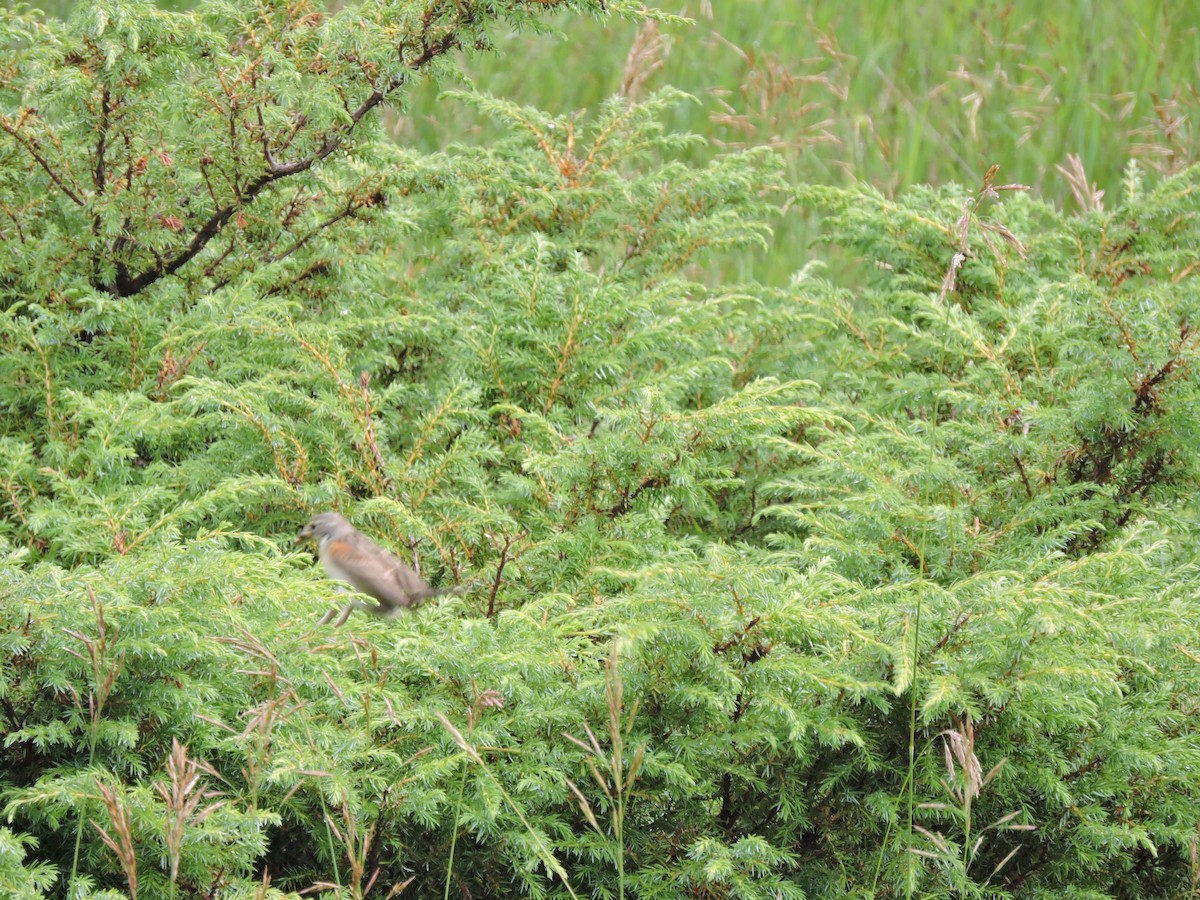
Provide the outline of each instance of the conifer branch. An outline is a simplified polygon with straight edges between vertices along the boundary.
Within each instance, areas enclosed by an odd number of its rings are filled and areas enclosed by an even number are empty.
[[[37,110],[25,109],[17,122],[13,122],[8,116],[0,115],[0,129],[12,136],[17,142],[70,200],[78,206],[86,205],[81,190],[67,184],[64,175],[51,164],[36,138],[25,133],[23,129],[24,124],[29,118],[37,116]]]

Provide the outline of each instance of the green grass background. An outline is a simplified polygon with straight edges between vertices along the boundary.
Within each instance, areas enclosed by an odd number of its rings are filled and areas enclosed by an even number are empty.
[[[638,29],[629,23],[571,19],[559,23],[563,41],[525,34],[500,40],[500,54],[473,56],[465,68],[479,88],[554,112],[586,109],[619,90],[629,68],[646,69],[641,92],[669,84],[693,94],[699,102],[677,109],[675,127],[707,136],[698,157],[731,148],[769,144],[785,157],[793,181],[843,184],[861,179],[892,195],[913,184],[956,182],[975,187],[990,164],[1000,165],[1000,182],[1021,182],[1067,209],[1076,201],[1057,167],[1078,154],[1090,182],[1113,198],[1131,157],[1151,172],[1174,173],[1195,161],[1200,57],[1200,3],[1112,2],[845,2],[781,0],[656,3],[657,8],[689,17],[692,23],[660,27],[658,47],[638,64],[628,62]],[[438,86],[426,83],[389,125],[398,139],[430,150],[457,142],[487,142],[496,134],[465,105],[438,100]],[[744,273],[778,284],[808,258],[815,226],[790,213],[778,223],[775,250]]]
[[[609,19],[562,18],[556,23],[559,39],[537,34],[498,35],[497,53],[470,55],[465,70],[480,89],[555,113],[589,110],[636,75],[638,96],[665,84],[682,88],[699,101],[678,107],[672,126],[707,137],[706,145],[693,151],[697,161],[726,149],[767,144],[785,156],[792,181],[843,184],[860,179],[893,196],[912,184],[957,182],[974,188],[992,163],[1000,166],[999,181],[1028,184],[1040,195],[1069,209],[1076,200],[1059,170],[1076,153],[1090,182],[1113,199],[1130,158],[1152,173],[1171,174],[1193,163],[1199,155],[1195,121],[1200,109],[1200,4],[1135,0],[1054,3],[947,0],[815,0],[664,0],[650,5],[691,21],[642,31],[644,52],[630,61],[639,30],[633,23]],[[396,140],[428,151],[459,143],[487,143],[499,134],[471,105],[439,96],[446,84],[419,83],[403,109],[389,111],[386,124]],[[741,260],[724,277],[783,282],[808,259],[819,225],[791,212],[777,221],[774,252]],[[78,3],[42,3],[50,14],[67,15]]]

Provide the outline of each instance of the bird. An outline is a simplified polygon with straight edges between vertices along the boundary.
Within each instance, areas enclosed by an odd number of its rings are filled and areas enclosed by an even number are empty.
[[[326,573],[330,578],[347,583],[356,591],[374,599],[377,605],[356,600],[347,605],[337,623],[343,624],[353,609],[360,609],[381,616],[391,616],[404,609],[415,607],[431,597],[456,592],[456,588],[434,589],[407,564],[360,532],[343,516],[335,512],[321,512],[312,516],[297,535],[296,543],[315,543],[318,556]],[[328,622],[332,615],[332,611],[322,619],[322,624]]]

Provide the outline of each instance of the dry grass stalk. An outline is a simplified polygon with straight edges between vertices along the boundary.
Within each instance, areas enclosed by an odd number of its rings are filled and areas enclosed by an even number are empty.
[[[645,756],[646,744],[639,745],[626,763],[626,746],[634,724],[639,705],[636,699],[626,716],[624,703],[623,684],[619,668],[619,647],[615,640],[606,666],[605,681],[610,751],[606,755],[588,723],[583,723],[587,742],[564,731],[563,736],[587,752],[584,760],[594,781],[609,802],[611,834],[606,836],[599,824],[592,807],[579,787],[568,778],[566,782],[579,803],[582,814],[598,835],[611,838],[612,851],[618,874],[618,896],[624,896],[625,859],[624,826],[630,798]]]
[[[1037,826],[1012,823],[1021,813],[1019,809],[1008,813],[973,834],[973,803],[1000,772],[1007,761],[1003,759],[984,774],[976,749],[976,734],[970,714],[960,717],[952,715],[954,728],[943,731],[943,758],[947,775],[939,782],[960,813],[964,843],[960,860],[952,843],[941,834],[915,824],[912,829],[927,838],[934,847],[933,851],[909,848],[913,854],[947,864],[949,870],[957,869],[964,878],[977,858],[989,831],[1033,831]],[[1021,847],[1017,846],[1010,850],[992,869],[985,884],[1009,862]],[[920,804],[922,809],[947,810],[952,804],[933,802]]]
[[[261,880],[256,888],[255,895],[255,900],[267,900],[271,882],[271,878],[269,873],[264,866]]]
[[[491,770],[479,751],[442,712],[434,712],[436,716],[456,744],[469,760],[479,766],[481,771],[489,778],[533,840],[535,847],[544,865],[559,878],[570,896],[578,900],[578,896],[571,884],[568,874],[541,833],[536,829],[497,776]]]
[[[1189,876],[1191,891],[1193,895],[1200,895],[1200,834],[1192,836],[1189,842]],[[1196,827],[1197,832],[1200,832],[1200,822]]]
[[[1132,131],[1129,136],[1138,139],[1131,147],[1134,156],[1160,175],[1170,177],[1193,165],[1200,156],[1197,150],[1193,124],[1196,118],[1196,107],[1200,98],[1195,87],[1176,88],[1169,97],[1161,97],[1156,93],[1151,94],[1154,105],[1154,114],[1145,125]]]
[[[93,676],[93,689],[89,696],[89,713],[94,726],[99,720],[118,676],[123,668],[124,650],[109,656],[118,636],[115,628],[111,636],[104,614],[104,609],[92,586],[88,584],[86,588],[97,623],[97,637],[93,639],[79,631],[64,629],[65,633],[81,642],[86,649]],[[81,660],[85,660],[84,656],[68,646],[65,652]]]
[[[714,30],[712,37],[714,48],[718,45],[732,51],[741,61],[744,69],[739,82],[740,107],[735,107],[726,98],[732,96],[733,91],[714,89],[709,92],[725,111],[711,114],[710,121],[745,135],[745,142],[724,141],[714,138],[714,143],[724,147],[742,147],[762,145],[796,149],[841,142],[832,132],[835,116],[827,98],[832,97],[840,104],[848,98],[848,85],[840,70],[836,47],[822,43],[823,57],[801,60],[801,66],[821,69],[813,74],[800,74],[788,68],[780,56],[754,48],[746,50]],[[815,102],[812,98],[810,87],[818,88]]]
[[[943,779],[941,783],[948,793],[964,808],[968,808],[986,784],[992,780],[1004,764],[1004,759],[994,767],[984,777],[979,759],[975,753],[975,735],[973,723],[969,715],[960,720],[956,720],[956,728],[942,731],[944,760],[949,780]],[[960,781],[957,773],[960,769],[964,775]]]
[[[1056,164],[1056,170],[1063,176],[1080,208],[1085,211],[1095,211],[1102,212],[1104,208],[1102,200],[1105,192],[1089,181],[1080,157],[1076,154],[1067,154],[1067,165]]]
[[[375,834],[375,823],[370,824],[360,830],[357,814],[351,809],[347,794],[343,791],[341,806],[341,822],[336,821],[328,811],[324,817],[332,833],[343,845],[350,868],[350,897],[354,900],[359,900],[372,890],[379,875],[379,867],[375,864],[364,885],[364,878],[371,860],[371,849]],[[332,882],[318,882],[303,893],[321,890],[333,890],[337,896],[341,897],[341,886]],[[399,886],[394,886],[389,896],[397,892]]]
[[[620,92],[630,103],[636,102],[652,75],[662,69],[669,47],[669,38],[661,32],[656,22],[648,19],[639,27],[626,59],[622,77]]]
[[[112,829],[117,834],[115,838],[93,819],[91,823],[99,833],[103,841],[115,854],[127,879],[131,900],[137,900],[138,886],[136,857],[133,846],[132,832],[128,812],[125,805],[115,792],[98,779],[97,783],[104,804],[109,814]]]
[[[999,200],[1000,192],[1030,190],[1029,186],[1015,183],[999,185],[994,183],[999,170],[999,165],[992,165],[985,174],[983,182],[978,190],[964,202],[961,215],[954,225],[957,247],[942,283],[938,296],[939,302],[944,302],[947,295],[954,291],[958,272],[965,260],[973,255],[969,242],[970,225],[973,221],[977,223],[984,241],[994,255],[998,255],[996,247],[989,238],[989,234],[996,234],[1012,247],[1023,257],[1027,254],[1026,248],[1016,235],[1003,225],[979,220],[978,211],[985,200]]]
[[[197,825],[225,804],[223,800],[210,804],[198,812],[201,802],[219,796],[219,792],[204,790],[200,777],[201,771],[219,779],[215,770],[206,763],[188,757],[185,747],[173,738],[171,751],[166,763],[168,782],[156,784],[156,789],[166,805],[168,813],[164,839],[167,846],[170,881],[173,886],[177,881],[185,827]]]

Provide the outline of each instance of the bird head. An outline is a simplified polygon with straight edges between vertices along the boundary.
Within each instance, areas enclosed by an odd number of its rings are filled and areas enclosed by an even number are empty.
[[[353,530],[349,522],[340,514],[333,512],[323,512],[315,515],[303,526],[296,539],[296,543],[319,543],[323,538],[340,534]]]

